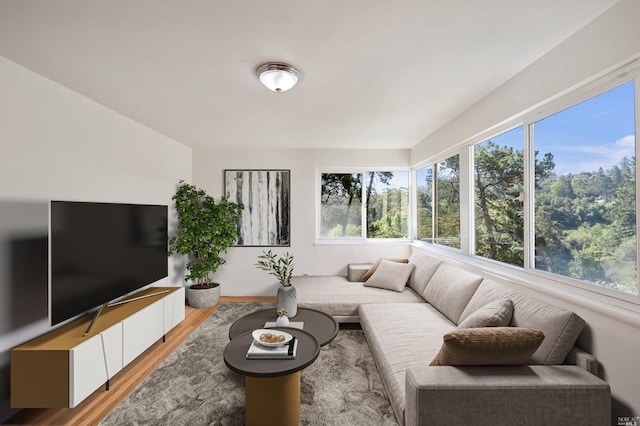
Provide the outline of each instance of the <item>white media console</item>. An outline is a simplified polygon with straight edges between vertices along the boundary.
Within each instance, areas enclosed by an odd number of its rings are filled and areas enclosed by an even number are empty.
[[[103,385],[109,390],[110,379],[182,321],[185,316],[184,287],[151,287],[131,296],[132,301],[105,308],[97,319],[88,335],[84,334],[91,320],[90,316],[84,317],[15,348],[11,352],[11,407],[16,408],[47,408],[74,407]]]

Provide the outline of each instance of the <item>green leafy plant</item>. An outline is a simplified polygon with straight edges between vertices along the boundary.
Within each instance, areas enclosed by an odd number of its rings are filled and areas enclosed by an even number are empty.
[[[180,181],[180,185],[172,198],[178,215],[178,224],[176,234],[169,238],[169,255],[175,254],[186,255],[190,258],[186,267],[189,272],[184,278],[204,287],[210,282],[210,274],[216,271],[225,261],[221,256],[222,252],[227,253],[228,248],[232,246],[237,242],[238,234],[238,224],[244,206],[229,201],[223,197],[218,203],[203,190],[193,185]]]
[[[291,279],[294,267],[293,261],[294,259],[294,255],[287,252],[280,256],[269,251],[263,251],[262,255],[258,256],[259,261],[254,265],[259,269],[265,271],[271,275],[276,276],[283,287],[287,287],[291,286]]]

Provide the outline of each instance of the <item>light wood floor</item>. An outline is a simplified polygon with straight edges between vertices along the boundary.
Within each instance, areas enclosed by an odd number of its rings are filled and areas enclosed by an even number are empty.
[[[53,409],[23,409],[5,424],[12,425],[96,425],[169,355],[176,348],[207,318],[223,303],[275,301],[275,297],[221,297],[217,306],[205,309],[194,309],[186,305],[185,320],[167,334],[165,344],[160,340],[132,362],[114,377],[110,382],[110,391],[105,391],[103,386],[75,408]]]

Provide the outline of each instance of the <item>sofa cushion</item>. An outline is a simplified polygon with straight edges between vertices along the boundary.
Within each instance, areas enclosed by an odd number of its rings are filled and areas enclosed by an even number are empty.
[[[453,322],[458,323],[461,315],[483,278],[482,277],[460,268],[443,262],[437,269],[428,283],[423,293],[424,299],[445,315]]]
[[[530,358],[545,338],[542,332],[526,328],[510,327],[483,327],[479,328],[458,329],[444,335],[442,347],[430,365],[435,366],[469,366],[492,365],[527,365]]]
[[[409,279],[409,286],[418,294],[422,295],[426,286],[439,266],[442,262],[414,248],[410,257],[409,258],[409,263],[414,265],[413,271]]]
[[[509,299],[501,299],[489,303],[476,311],[459,323],[458,328],[500,327],[508,326],[512,317],[513,309],[513,302]]]
[[[409,260],[405,258],[397,258],[379,257],[373,264],[361,277],[361,281],[366,281],[373,276],[376,271],[384,260],[392,262],[401,263],[405,263],[405,264],[409,262]]]
[[[477,290],[462,314],[460,318],[464,320],[476,310],[490,302],[500,299],[511,299],[514,305],[512,318],[509,325],[515,327],[524,327],[542,331],[546,337],[531,359],[531,364],[562,364],[574,345],[577,338],[585,324],[583,319],[572,312],[514,292],[492,280],[484,280]]]
[[[414,267],[412,264],[393,262],[394,261],[383,260],[374,273],[363,285],[367,287],[375,287],[400,292],[405,288],[408,279]]]
[[[373,303],[413,303],[426,304],[423,298],[406,286],[401,292],[392,292],[387,290],[364,286],[362,282],[349,282],[345,276],[297,276],[292,278],[292,284],[296,289],[298,307],[316,309],[334,317],[340,321],[358,321],[358,308],[360,304]]]
[[[396,416],[400,424],[404,424],[405,394],[405,388],[406,368],[417,365],[423,365],[436,355],[442,343],[442,336],[455,328],[454,324],[437,310],[427,303],[402,305],[385,303],[361,305],[360,312],[361,325]]]

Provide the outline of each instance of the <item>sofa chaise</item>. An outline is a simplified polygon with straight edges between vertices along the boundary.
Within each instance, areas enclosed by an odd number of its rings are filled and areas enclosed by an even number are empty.
[[[360,322],[398,422],[402,425],[572,425],[604,425],[610,423],[610,387],[598,377],[598,362],[592,355],[574,346],[585,322],[575,313],[520,294],[499,283],[430,256],[414,246],[408,262],[400,268],[400,263],[384,260],[375,265],[373,275],[365,283],[359,280],[372,265],[349,265],[348,276],[312,276],[294,277],[293,284],[297,289],[298,306],[316,309],[331,315],[339,322]],[[486,350],[484,335],[510,340],[509,332],[530,338],[536,333],[537,342],[526,362],[503,358],[505,340],[498,342],[498,352]],[[445,334],[452,344],[462,344],[462,349],[444,344]],[[477,351],[474,332],[482,341]]]

